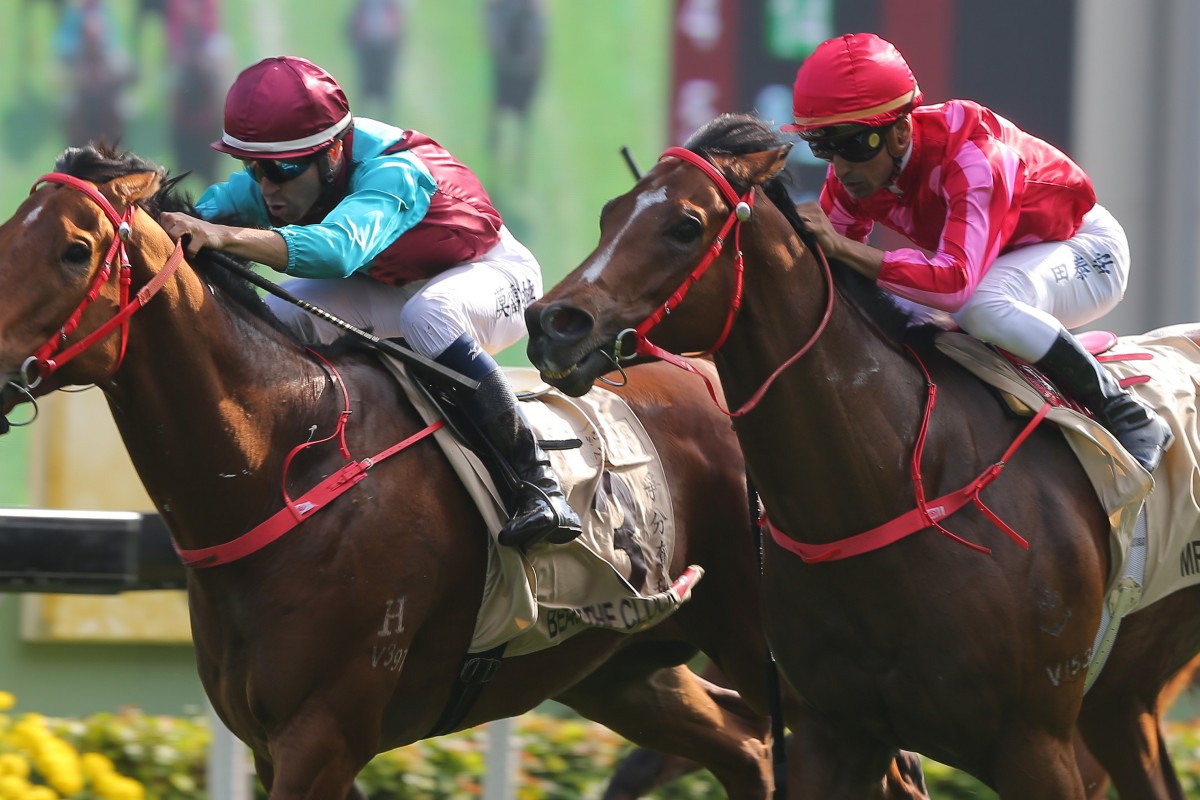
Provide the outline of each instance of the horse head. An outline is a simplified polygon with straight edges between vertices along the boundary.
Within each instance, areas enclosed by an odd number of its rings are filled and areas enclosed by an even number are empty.
[[[130,252],[159,267],[168,262],[174,244],[140,205],[161,189],[164,172],[139,158],[119,159],[113,152],[72,148],[58,161],[58,170],[40,178],[14,216],[0,226],[0,288],[6,299],[0,311],[0,375],[8,381],[3,410],[66,385],[98,383],[111,377],[120,363],[127,336],[118,324],[109,334],[101,330],[140,287],[131,276]],[[71,346],[98,331],[95,339],[76,353]]]
[[[689,149],[671,148],[629,192],[606,203],[600,216],[600,243],[576,269],[527,310],[530,359],[541,368],[543,378],[570,394],[583,394],[597,378],[623,362],[641,360],[649,354],[644,343],[652,329],[655,344],[670,352],[711,352],[723,344],[741,303],[744,230],[764,228],[769,213],[775,225],[785,221],[771,201],[762,202],[766,186],[776,186],[790,149],[770,128],[750,117],[727,115],[706,126],[689,141]],[[805,250],[794,233],[783,229],[779,236],[755,236],[773,248],[791,248],[797,256]],[[706,145],[719,139],[720,149]]]

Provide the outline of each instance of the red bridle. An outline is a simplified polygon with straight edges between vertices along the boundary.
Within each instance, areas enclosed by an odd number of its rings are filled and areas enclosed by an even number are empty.
[[[108,335],[119,326],[121,330],[120,350],[115,370],[123,361],[128,339],[128,319],[138,309],[146,304],[162,287],[183,261],[184,251],[179,242],[163,268],[130,299],[131,268],[126,245],[130,237],[137,207],[131,204],[122,216],[92,183],[64,173],[49,173],[39,178],[31,188],[31,193],[45,183],[56,183],[69,186],[85,194],[103,210],[115,228],[113,239],[101,266],[83,299],[59,330],[22,364],[22,373],[30,390],[71,360]],[[102,288],[112,274],[113,262],[120,259],[118,311],[112,318],[61,352],[57,352],[78,326],[83,313],[97,299]]]
[[[687,162],[700,169],[713,181],[732,209],[705,255],[677,290],[649,317],[634,329],[637,353],[662,358],[665,352],[648,341],[646,334],[679,306],[692,286],[697,283],[723,250],[725,239],[732,228],[735,252],[733,257],[735,277],[734,290],[724,327],[714,344],[697,355],[705,355],[716,351],[724,344],[741,303],[744,271],[744,262],[740,244],[740,232],[742,223],[750,219],[755,198],[753,186],[743,195],[739,196],[725,177],[709,162],[701,156],[684,148],[670,147],[660,156],[659,161],[674,157]]]
[[[669,147],[659,158],[660,162],[668,158],[678,158],[700,169],[715,185],[733,209],[704,256],[676,291],[654,313],[635,328],[624,331],[618,335],[614,349],[616,360],[621,361],[621,343],[627,335],[633,334],[635,354],[661,359],[700,376],[705,382],[711,397],[722,412],[731,417],[743,416],[756,407],[768,389],[783,371],[807,352],[824,331],[832,311],[834,292],[829,265],[819,247],[815,247],[815,254],[823,265],[829,294],[822,318],[813,334],[803,347],[777,368],[759,388],[738,410],[731,412],[723,407],[710,380],[685,359],[650,342],[647,333],[680,305],[689,290],[703,275],[722,251],[726,236],[733,230],[735,253],[734,257],[735,285],[724,327],[713,346],[694,355],[706,355],[716,352],[725,343],[742,302],[744,275],[744,260],[740,245],[740,226],[751,218],[754,199],[754,186],[740,197],[722,173],[705,158],[696,153],[681,147]]]

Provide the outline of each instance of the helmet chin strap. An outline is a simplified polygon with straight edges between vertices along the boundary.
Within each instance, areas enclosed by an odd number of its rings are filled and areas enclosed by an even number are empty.
[[[320,222],[324,217],[342,198],[348,181],[344,176],[348,163],[347,147],[342,139],[338,139],[330,148],[320,154],[317,164],[321,179],[321,190],[316,200],[296,224],[306,225]]]
[[[342,139],[338,139],[320,154],[320,166],[323,182],[327,185],[333,184],[339,172],[344,161],[344,147]]]
[[[899,156],[892,155],[893,167],[890,175],[885,185],[886,188],[896,194],[902,193],[899,189],[895,188],[895,184],[904,168],[907,164],[912,151],[912,138],[910,133],[909,139],[904,148],[903,152]],[[888,149],[889,155],[891,155],[891,148],[889,142]]]

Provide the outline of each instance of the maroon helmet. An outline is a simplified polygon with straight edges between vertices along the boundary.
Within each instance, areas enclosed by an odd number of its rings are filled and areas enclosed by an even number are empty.
[[[326,148],[349,128],[352,117],[345,93],[334,78],[322,68],[303,58],[294,56],[279,56],[265,59],[241,72],[227,94],[222,138],[211,145],[214,149],[239,158],[256,159],[289,159],[314,154]]]

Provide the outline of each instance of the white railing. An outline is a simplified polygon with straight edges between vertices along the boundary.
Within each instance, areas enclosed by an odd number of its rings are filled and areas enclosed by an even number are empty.
[[[254,776],[251,759],[245,745],[232,734],[209,705],[208,714],[212,736],[207,765],[207,792],[209,797],[224,800],[253,800]],[[512,736],[513,719],[500,719],[487,724],[488,744],[483,800],[515,800],[515,775],[514,740]]]

